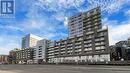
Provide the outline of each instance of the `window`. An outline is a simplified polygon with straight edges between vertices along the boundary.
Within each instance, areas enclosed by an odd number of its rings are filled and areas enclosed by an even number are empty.
[[[42,48],[42,46],[39,46],[39,48]]]
[[[42,55],[42,53],[39,53],[39,55]]]
[[[37,57],[41,57],[43,56],[39,56]]]

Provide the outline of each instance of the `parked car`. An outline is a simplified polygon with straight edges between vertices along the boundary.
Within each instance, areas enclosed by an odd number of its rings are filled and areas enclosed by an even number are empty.
[[[5,62],[0,62],[0,65],[5,64],[9,64]]]
[[[2,63],[3,62],[0,62],[0,66]]]

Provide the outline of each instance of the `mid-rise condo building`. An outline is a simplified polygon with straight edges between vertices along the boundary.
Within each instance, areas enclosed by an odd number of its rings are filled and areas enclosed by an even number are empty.
[[[69,25],[69,37],[65,39],[61,39],[60,41],[56,41],[54,47],[50,47],[48,50],[48,62],[53,62],[57,63],[62,62],[92,62],[90,63],[94,62],[103,61],[103,62],[110,61],[109,47],[108,34],[108,29],[107,27],[103,28],[102,26],[101,17],[101,11],[100,7],[96,7],[98,8],[95,8],[86,12],[82,12],[73,16],[69,18],[68,27]]]
[[[46,62],[46,58],[47,48],[49,48],[50,44],[51,41],[52,43],[52,41],[45,39],[40,40],[38,41],[35,49],[34,50],[34,58],[33,56],[34,60],[34,63],[41,63]]]

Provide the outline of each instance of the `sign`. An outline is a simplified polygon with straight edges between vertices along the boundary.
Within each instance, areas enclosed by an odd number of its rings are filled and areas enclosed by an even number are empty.
[[[15,1],[13,0],[0,0],[0,18],[10,18],[14,17],[15,13]]]

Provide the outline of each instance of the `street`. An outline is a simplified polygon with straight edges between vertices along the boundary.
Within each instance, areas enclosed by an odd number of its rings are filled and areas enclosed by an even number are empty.
[[[95,65],[0,65],[0,73],[130,73],[130,66],[111,66]]]

